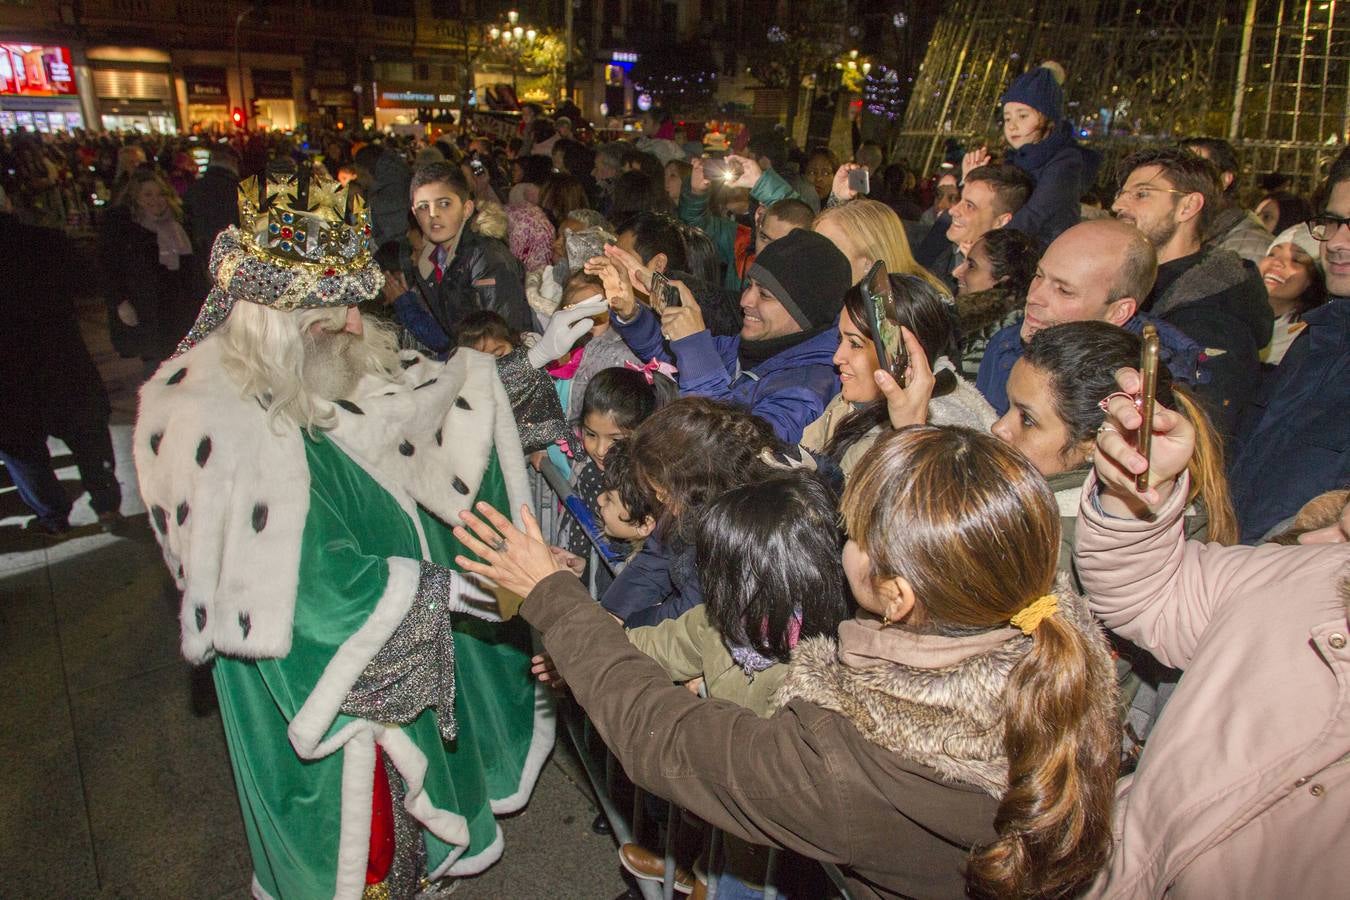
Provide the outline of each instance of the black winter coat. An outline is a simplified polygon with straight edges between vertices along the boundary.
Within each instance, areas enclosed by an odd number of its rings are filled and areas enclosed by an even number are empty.
[[[24,224],[10,214],[0,214],[0,260],[4,260],[0,291],[0,395],[5,412],[0,417],[0,447],[56,433],[62,424],[107,420],[110,410],[105,387],[80,333],[73,301],[82,269],[71,263],[75,256],[66,236],[61,231]]]
[[[470,313],[480,310],[490,310],[498,313],[517,331],[531,330],[533,326],[532,314],[525,297],[523,268],[504,242],[476,233],[466,222],[455,253],[438,284],[435,279],[428,249],[415,261],[406,242],[402,245],[400,264],[408,286],[430,310],[437,323],[446,334],[452,347],[459,322]]]
[[[1265,286],[1255,266],[1230,251],[1212,250],[1174,260],[1159,267],[1159,282],[1143,309],[1180,330],[1203,347],[1210,381],[1196,386],[1196,392],[1226,442],[1232,439],[1242,405],[1256,395],[1262,381],[1258,352],[1270,342],[1274,317],[1268,302]]]
[[[160,264],[157,234],[135,222],[126,207],[114,207],[107,212],[100,230],[99,257],[104,279],[104,296],[108,306],[111,338],[115,349],[124,357],[139,357],[146,361],[168,359],[191,327],[208,287],[204,282],[204,271],[191,256],[182,258],[179,269],[173,272]],[[130,301],[139,320],[136,327],[125,327],[115,312],[122,301]]]
[[[196,253],[205,260],[209,255],[217,235],[227,227],[238,224],[238,187],[240,179],[236,173],[218,166],[209,166],[200,179],[189,186],[184,198],[186,225]]]

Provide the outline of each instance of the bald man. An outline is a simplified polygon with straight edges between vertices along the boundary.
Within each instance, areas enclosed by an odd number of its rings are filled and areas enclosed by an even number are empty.
[[[1158,326],[1162,347],[1162,357],[1176,379],[1190,384],[1198,380],[1201,347],[1178,330],[1141,314],[1139,308],[1154,286],[1158,264],[1154,248],[1135,227],[1111,218],[1083,222],[1064,231],[1044,252],[1029,290],[1023,320],[1006,327],[991,338],[977,376],[977,387],[1001,416],[1008,410],[1006,384],[1013,365],[1021,357],[1025,343],[1040,329],[1067,322],[1097,320],[1113,323],[1138,335],[1146,323]]]

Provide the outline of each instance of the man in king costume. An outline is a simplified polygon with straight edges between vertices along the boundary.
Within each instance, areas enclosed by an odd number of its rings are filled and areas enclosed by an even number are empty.
[[[550,698],[529,679],[530,635],[521,619],[504,621],[495,596],[453,568],[454,554],[464,552],[447,525],[477,500],[514,513],[528,495],[517,429],[492,357],[463,349],[444,364],[399,350],[389,330],[362,317],[355,304],[377,295],[384,278],[370,258],[365,210],[333,182],[292,168],[240,186],[241,225],[221,233],[210,256],[214,286],[190,335],[142,390],[133,448],[140,487],[168,566],[180,591],[183,654],[193,663],[211,662],[254,868],[253,895],[274,898],[410,897],[445,877],[478,873],[500,857],[503,839],[494,817],[523,807],[552,745],[555,726]]]

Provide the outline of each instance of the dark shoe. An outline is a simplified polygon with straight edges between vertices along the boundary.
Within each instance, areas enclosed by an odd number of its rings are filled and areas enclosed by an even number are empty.
[[[102,531],[106,533],[120,536],[127,531],[127,521],[118,511],[113,511],[98,514],[99,525]]]
[[[621,863],[628,872],[638,879],[652,881],[663,881],[665,872],[665,858],[635,843],[627,843],[620,848],[619,855]],[[676,865],[674,890],[682,894],[689,894],[693,889],[694,877],[686,868]]]
[[[597,814],[590,825],[590,830],[595,834],[603,836],[607,836],[612,835],[613,831],[611,826],[605,814],[602,812]]]
[[[40,519],[35,517],[27,521],[23,527],[25,532],[42,536],[56,540],[61,540],[70,535],[71,527],[68,522],[56,522]]]

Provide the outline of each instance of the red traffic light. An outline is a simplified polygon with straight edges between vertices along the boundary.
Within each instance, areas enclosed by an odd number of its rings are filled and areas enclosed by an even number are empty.
[[[244,124],[245,118],[243,110],[238,107],[232,108],[231,118],[234,125],[241,126]]]

